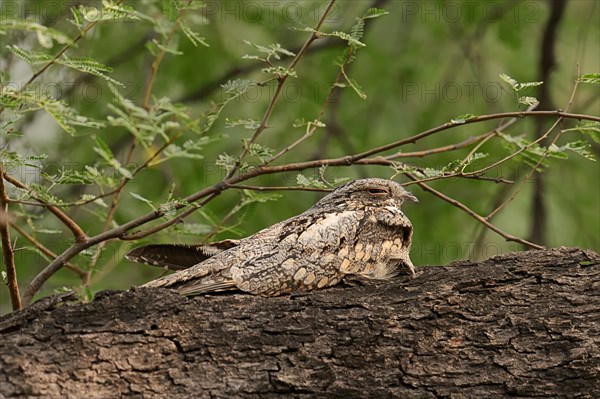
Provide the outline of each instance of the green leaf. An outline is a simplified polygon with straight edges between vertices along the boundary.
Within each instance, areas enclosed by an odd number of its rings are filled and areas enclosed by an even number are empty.
[[[253,144],[249,144],[248,150],[250,155],[256,157],[262,162],[264,162],[272,157],[274,153],[274,149],[255,143],[251,143]],[[248,146],[248,140],[244,139],[244,146]]]
[[[445,175],[445,172],[441,170],[434,169],[434,168],[427,167],[425,168],[417,171],[416,173],[418,178],[431,178],[440,177]]]
[[[162,4],[163,6],[163,13],[167,19],[171,22],[175,22],[179,17],[179,12],[175,1],[173,0],[163,0]]]
[[[21,121],[24,117],[24,113],[16,113],[6,110],[5,111],[3,117],[0,121],[0,135],[7,136],[5,137],[12,136],[20,136],[23,134],[17,130],[19,126],[17,122]],[[0,103],[2,103],[1,99]]]
[[[133,7],[124,5],[118,4],[110,0],[102,0],[103,9],[100,9],[94,6],[88,7],[84,5],[80,5],[79,10],[84,19],[89,22],[112,21],[122,21],[124,20],[137,21],[141,18]]]
[[[514,91],[517,92],[527,88],[540,86],[544,83],[542,82],[530,82],[520,83],[516,81],[516,80],[505,74],[499,74],[500,78],[511,86]]]
[[[381,16],[389,14],[390,13],[382,9],[376,8],[371,8],[361,17],[356,19],[355,25],[351,29],[350,36],[357,41],[361,44],[363,44],[359,42],[361,40],[364,34],[364,25],[366,19],[372,19],[377,18]]]
[[[348,78],[347,81],[350,86],[361,99],[365,100],[367,97],[366,93],[363,90],[360,86],[354,79],[350,78]]]
[[[82,57],[70,58],[65,55],[62,57],[56,60],[56,63],[61,64],[66,66],[101,78],[113,84],[121,87],[125,87],[124,84],[106,75],[105,73],[112,73],[112,68],[104,65],[88,57]]]
[[[27,193],[29,198],[38,198],[48,203],[54,205],[61,206],[65,203],[61,199],[55,196],[49,192],[50,189],[40,184],[36,183],[30,183],[28,188],[32,191]]]
[[[68,21],[70,22],[74,25],[81,31],[83,27],[83,16],[79,10],[75,7],[70,7],[70,10],[73,17],[74,18]]]
[[[223,169],[227,172],[228,172],[233,169],[236,163],[236,159],[230,155],[226,153],[223,153],[218,156],[216,161],[215,162],[216,166],[217,166]]]
[[[49,28],[36,22],[20,20],[5,19],[3,16],[0,20],[0,32],[10,30],[14,30],[30,32],[34,32],[41,46],[49,49],[53,45],[53,41],[57,41],[59,43],[67,45],[74,45],[74,44],[70,37],[55,29]]]
[[[120,182],[115,178],[113,173],[109,173],[105,171],[100,171],[96,166],[85,165],[85,174],[86,178],[93,182],[95,184],[102,186],[112,187],[116,187]]]
[[[263,68],[262,71],[266,73],[271,74],[277,77],[277,78],[281,78],[285,76],[297,77],[297,73],[294,71],[282,66],[274,66],[276,67],[271,67]]]
[[[520,90],[532,87],[537,87],[542,85],[544,83],[540,81],[536,82],[531,82],[519,83]]]
[[[22,59],[30,65],[45,64],[51,61],[53,58],[51,55],[43,53],[37,52],[33,52],[25,50],[18,46],[14,45],[7,45],[6,48],[18,57]]]
[[[310,123],[303,118],[298,118],[300,119],[297,119],[293,122],[292,127],[297,128],[306,126]]]
[[[450,163],[441,170],[444,172],[453,173],[465,168],[475,162],[481,159],[487,158],[490,155],[486,153],[475,153],[463,160],[459,160],[457,164],[453,163],[457,161],[455,161]]]
[[[92,148],[98,154],[105,160],[107,164],[115,169],[124,177],[128,179],[132,178],[131,172],[124,168],[118,160],[114,156],[108,145],[98,136],[95,139],[96,146]]]
[[[562,130],[562,132],[569,132],[573,131],[578,132],[590,137],[595,143],[600,143],[600,122],[592,121],[588,121],[579,124],[579,125],[573,128]]]
[[[381,16],[390,14],[389,13],[389,12],[383,9],[373,7],[368,9],[363,19],[368,19],[381,17]]]
[[[522,96],[521,98],[520,96],[518,102],[521,104],[527,105],[529,106],[534,105],[539,103],[539,102],[535,97],[527,96]]]
[[[198,133],[200,129],[198,122],[190,117],[188,107],[180,104],[173,104],[169,99],[163,98],[156,99],[152,108],[147,110],[126,99],[117,92],[116,93],[117,104],[108,104],[108,108],[112,111],[113,115],[107,117],[110,124],[114,126],[120,126],[124,127],[139,140],[147,148],[153,143],[157,136],[162,138],[166,142],[171,142],[170,137],[177,136],[185,133],[192,132]]]
[[[36,233],[49,234],[62,234],[64,233],[60,230],[52,229],[41,228],[35,230]]]
[[[449,122],[459,124],[463,124],[468,120],[476,117],[476,115],[472,114],[465,114],[463,115],[456,117]]]
[[[99,154],[102,158],[108,162],[112,161],[114,158],[114,156],[110,148],[100,137],[96,137],[96,147],[94,147],[94,151]]]
[[[281,60],[280,54],[288,56],[295,56],[294,53],[282,47],[279,43],[271,44],[267,47],[256,44],[247,40],[244,40],[244,43],[255,48],[259,53],[266,54],[264,58],[256,56],[250,55],[246,55],[242,58],[249,59],[256,59],[266,61],[272,57],[278,60]]]
[[[231,128],[241,126],[245,129],[250,130],[256,130],[260,125],[260,121],[252,119],[242,119],[238,118],[236,119],[232,119],[226,118],[225,121],[225,128]]]
[[[203,134],[209,131],[222,112],[229,103],[240,98],[251,89],[257,86],[257,82],[252,80],[244,80],[241,79],[237,80],[229,81],[225,84],[221,85],[223,92],[223,101],[216,105],[213,110],[203,117],[204,121],[200,128],[200,134]]]
[[[206,5],[204,0],[189,0],[183,1],[179,0],[177,4],[178,9],[181,10],[197,10],[206,8]]]
[[[348,33],[337,31],[333,31],[335,32],[327,33],[329,34],[320,33],[321,36],[333,37],[337,37],[343,40],[346,40],[350,46],[355,47],[366,47],[366,45],[353,37],[351,34],[346,34]]]
[[[41,176],[54,184],[75,184],[79,185],[84,184],[92,184],[93,182],[90,178],[89,180],[87,173],[81,171],[62,168],[59,169],[57,174],[49,175],[46,173],[42,173]]]
[[[537,144],[534,144],[523,136],[514,136],[500,132],[499,136],[503,139],[502,143],[509,151],[513,152],[517,150],[523,150],[518,156],[517,159],[524,162],[528,165],[533,168],[535,167],[537,171],[542,171],[542,168],[547,165],[547,160],[542,158],[545,154],[548,156],[558,157],[559,155],[550,153]],[[540,161],[541,163],[536,168],[536,166]]]
[[[184,21],[180,21],[180,27],[181,29],[193,45],[196,46],[200,44],[206,47],[210,47],[211,46],[207,43],[205,38],[201,36],[196,32],[191,29]]]
[[[257,86],[257,81],[249,80],[237,79],[232,81],[230,80],[226,83],[221,86],[224,91],[228,96],[235,97],[246,92],[250,88]]]
[[[516,91],[518,91],[518,83],[517,81],[506,74],[503,73],[498,76],[503,80],[503,81],[507,83]]]
[[[282,198],[281,194],[270,192],[260,192],[252,190],[245,190],[247,189],[243,190],[244,197],[241,203],[245,206],[253,203],[264,203],[272,201],[276,201]]]
[[[204,150],[204,146],[211,140],[207,137],[202,137],[197,140],[187,140],[181,147],[174,144],[169,145],[163,152],[164,157],[161,161],[163,162],[170,159],[175,158],[180,158],[200,160],[205,158],[202,153]],[[155,165],[159,162],[156,162],[151,165]]]
[[[297,183],[299,186],[306,187],[311,187],[325,189],[329,187],[323,182],[317,178],[315,177],[309,177],[305,176],[302,174],[298,174],[296,178]]]
[[[141,201],[147,204],[154,210],[156,210],[156,209],[150,200],[136,193],[132,192],[130,192],[130,195],[136,199]]]
[[[176,44],[173,44],[172,47],[163,44],[158,42],[156,39],[152,39],[152,41],[153,45],[157,47],[159,49],[165,52],[174,55],[181,55],[184,53],[176,49]]]
[[[600,73],[593,73],[591,74],[584,74],[579,77],[578,81],[584,83],[600,84]]]
[[[592,161],[596,161],[594,154],[588,149],[592,146],[588,142],[584,141],[576,141],[574,142],[570,142],[560,148],[560,150],[566,150],[574,152],[581,156],[585,157],[587,159]]]
[[[19,109],[19,112],[25,112],[43,109],[55,120],[58,125],[71,135],[75,135],[77,126],[97,129],[103,127],[105,124],[79,114],[72,108],[68,106],[62,101],[56,100],[36,91],[26,91],[18,92],[13,90],[5,89],[0,97],[0,104],[8,108]]]

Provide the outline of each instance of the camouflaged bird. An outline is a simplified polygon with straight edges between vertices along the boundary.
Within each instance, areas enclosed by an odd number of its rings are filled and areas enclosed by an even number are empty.
[[[148,282],[144,287],[163,287],[176,289],[181,295],[193,295],[224,291],[239,290],[262,296],[275,296],[287,293],[313,290],[335,285],[347,277],[377,280],[387,280],[400,273],[401,268],[407,268],[414,276],[414,267],[409,257],[412,235],[412,225],[400,208],[405,200],[417,202],[416,198],[395,181],[373,178],[352,181],[332,191],[304,213],[278,223],[242,240],[228,240],[216,243],[192,246],[178,245],[150,245],[132,250],[126,257],[131,260],[166,267],[179,272]]]

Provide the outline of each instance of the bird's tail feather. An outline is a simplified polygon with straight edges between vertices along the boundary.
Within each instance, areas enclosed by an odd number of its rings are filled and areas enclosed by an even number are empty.
[[[130,251],[126,254],[126,258],[131,261],[148,264],[154,266],[163,267],[172,270],[183,270],[202,262],[223,251],[234,247],[238,245],[238,240],[226,240],[208,244],[189,245],[181,244],[155,244],[138,247]]]

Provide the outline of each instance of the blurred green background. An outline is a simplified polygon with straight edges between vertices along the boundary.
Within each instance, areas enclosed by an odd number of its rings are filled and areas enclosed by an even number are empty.
[[[364,101],[349,88],[338,91],[323,121],[327,125],[277,163],[346,156],[413,135],[465,114],[485,114],[525,109],[498,75],[504,72],[520,82],[541,81],[544,33],[559,1],[337,1],[322,31],[348,31],[358,17],[373,5],[387,10],[390,14],[367,22],[364,44],[346,72],[361,85],[368,97]],[[182,55],[167,54],[159,68],[153,95],[185,104],[196,118],[203,115],[224,99],[220,85],[234,79],[266,80],[262,63],[241,57],[257,53],[244,40],[265,46],[275,42],[296,53],[310,34],[299,29],[315,26],[327,3],[319,1],[207,2],[204,9],[189,14],[191,24],[210,46],[195,46],[179,31],[173,39]],[[219,154],[238,155],[242,140],[253,133],[241,127],[225,128],[225,118],[261,119],[276,86],[271,83],[228,104],[208,135],[216,139],[205,147],[202,160],[174,159],[143,171],[126,188],[114,219],[120,225],[152,209],[128,193],[135,192],[161,205],[174,183],[176,196],[186,196],[222,179],[226,173],[214,164]],[[552,160],[545,174],[543,200],[547,205],[546,246],[579,246],[600,251],[600,166],[572,152],[567,160]],[[412,259],[416,265],[440,265],[459,259],[479,259],[522,248],[505,241],[460,210],[412,185],[410,189],[421,203],[405,207],[415,229]],[[292,127],[295,119],[315,120],[339,68],[332,62],[343,52],[346,42],[335,38],[317,40],[296,68],[298,78],[290,78],[260,143],[278,150],[302,136],[304,129]],[[571,95],[578,65],[582,73],[600,73],[600,8],[597,1],[568,1],[558,20],[553,21],[555,64],[546,79],[550,109],[565,109]],[[98,161],[91,134],[98,134],[122,161],[131,136],[123,127],[81,130],[76,137],[64,133],[46,113],[32,111],[19,126],[22,137],[1,136],[2,146],[26,155],[46,153],[42,168],[50,173],[61,168],[81,169]],[[145,21],[98,24],[68,55],[91,57],[115,69],[110,76],[126,84],[123,93],[140,106],[154,58],[144,45],[157,34],[149,23]],[[229,190],[212,201],[206,209],[187,218],[185,224],[200,230],[198,235],[186,234],[182,228],[168,229],[138,242],[110,241],[97,263],[89,286],[92,292],[107,289],[126,289],[157,276],[162,271],[122,260],[126,251],[135,245],[152,242],[199,242],[215,221],[220,221],[240,200],[240,191]],[[82,114],[106,121],[113,99],[104,80],[53,65],[33,86],[67,102]],[[255,204],[227,220],[229,228],[211,239],[240,238],[304,211],[323,195],[315,192],[282,192],[278,201]],[[67,21],[73,1],[2,1],[2,19],[28,19],[75,36],[77,31]],[[491,182],[450,178],[430,185],[485,216],[507,187]],[[73,242],[67,230],[43,208],[10,206],[17,223],[58,254]],[[534,176],[512,202],[492,220],[496,225],[511,234],[528,239],[532,227]],[[33,50],[40,47],[33,32],[7,32],[1,37],[3,84],[22,85],[31,75],[31,68],[4,48],[11,43]],[[459,142],[497,127],[499,120],[449,130],[401,148],[403,152],[419,151]],[[22,289],[48,262],[14,231],[19,282]],[[569,112],[600,115],[598,85],[580,84]],[[89,235],[100,233],[106,208],[94,205],[67,209]],[[384,166],[353,166],[326,170],[327,178],[391,177],[395,172]],[[404,161],[414,165],[439,169],[468,153],[468,149]],[[78,287],[78,277],[68,270],[62,270],[45,284],[40,296],[64,287]],[[541,126],[533,118],[521,120],[506,132],[532,138],[555,120],[546,120]],[[93,186],[57,185],[51,192],[66,201],[77,199],[83,193],[95,193]],[[531,169],[523,162],[509,162],[489,174],[517,180]],[[297,172],[260,177],[251,184],[270,186],[295,185]],[[159,1],[135,1],[125,4],[159,19],[164,5]],[[478,151],[491,154],[480,166],[510,153],[498,140],[491,140]],[[22,167],[7,171],[23,181],[44,183],[35,167]],[[92,248],[71,261],[85,270],[93,252]],[[9,310],[7,289],[0,288],[1,312]],[[132,163],[141,164],[149,154],[137,147]],[[177,140],[178,145],[195,136],[191,132]],[[29,213],[37,232],[20,213]],[[525,94],[538,97],[540,88],[533,88]],[[599,146],[592,142],[591,151],[598,156]],[[56,43],[48,52],[53,55],[61,46]],[[318,171],[305,171],[304,175],[318,177]],[[576,121],[565,121],[563,127],[573,127]],[[558,144],[575,139],[571,136],[562,138]]]

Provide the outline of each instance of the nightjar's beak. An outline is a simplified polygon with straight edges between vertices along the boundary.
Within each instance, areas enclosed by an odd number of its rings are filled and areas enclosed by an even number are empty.
[[[411,192],[407,191],[406,191],[403,196],[405,200],[409,200],[413,202],[417,203],[419,202],[417,198]]]

